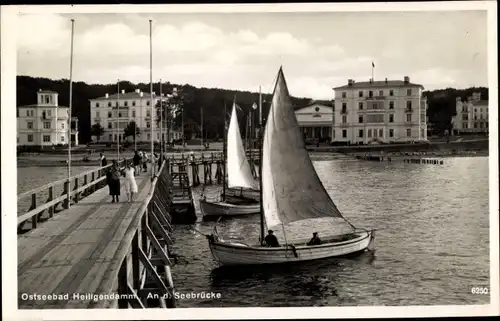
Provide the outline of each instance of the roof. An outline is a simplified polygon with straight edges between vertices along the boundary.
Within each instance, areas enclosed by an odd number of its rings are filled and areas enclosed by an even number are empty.
[[[105,96],[104,96],[96,98],[90,99],[90,101],[97,100],[105,100],[110,99],[108,100],[125,99],[150,99],[150,93],[144,92],[143,91],[143,96],[141,97],[139,93],[135,92],[129,92],[124,94],[120,93],[110,94],[107,99]],[[158,98],[158,95],[154,94],[152,98]]]
[[[329,108],[334,108],[333,106],[324,104],[322,103],[317,102],[313,102],[306,105],[300,106],[294,106],[294,110],[296,111],[309,107],[316,105],[317,105]]]
[[[422,85],[413,83],[406,83],[402,80],[389,80],[388,79],[387,84],[384,79],[383,81],[363,82],[354,82],[351,86],[347,85],[342,86],[333,88],[334,90],[337,89],[349,89],[356,88],[363,89],[361,88],[382,87],[419,87],[424,88]]]
[[[57,105],[45,105],[32,104],[28,105],[18,106],[18,108],[32,108],[36,107],[45,108],[68,108],[70,107],[60,105],[56,106]]]

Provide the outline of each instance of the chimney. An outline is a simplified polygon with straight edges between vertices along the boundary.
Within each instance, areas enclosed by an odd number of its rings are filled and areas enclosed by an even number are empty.
[[[388,84],[388,80],[389,79],[385,78],[385,84]]]
[[[136,93],[140,93],[140,89],[136,89],[135,92]]]
[[[109,99],[109,94],[107,92],[105,95],[106,100],[108,97]]]
[[[125,90],[122,89],[121,94],[125,94]]]
[[[352,79],[348,79],[348,86],[352,86],[354,82],[353,81]]]
[[[405,76],[404,79],[404,83],[407,84],[410,82],[410,78],[407,76]]]

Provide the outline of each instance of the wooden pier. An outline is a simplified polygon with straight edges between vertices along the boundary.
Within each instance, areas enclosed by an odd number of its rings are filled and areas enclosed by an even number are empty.
[[[162,165],[153,179],[150,170],[136,177],[139,192],[133,202],[127,203],[123,184],[119,203],[112,203],[107,188],[102,188],[105,181],[102,168],[71,178],[79,180],[70,194],[72,206],[55,211],[59,204],[68,199],[68,191],[55,199],[53,191],[43,205],[36,204],[37,194],[42,188],[25,193],[19,196],[33,195],[34,201],[27,213],[19,213],[18,220],[19,226],[31,218],[32,227],[29,231],[18,236],[18,304],[20,309],[102,308],[137,308],[156,307],[175,308],[174,285],[170,270],[174,262],[170,247],[172,243],[170,237],[172,218],[170,214],[173,199],[170,166],[167,159]],[[49,218],[41,224],[39,219],[45,210]],[[78,185],[83,177],[83,183]]]

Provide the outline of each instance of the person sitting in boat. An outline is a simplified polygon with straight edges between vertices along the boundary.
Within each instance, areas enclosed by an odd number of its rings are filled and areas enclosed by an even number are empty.
[[[320,245],[321,243],[321,241],[319,237],[318,238],[318,234],[319,233],[315,232],[313,234],[313,238],[312,236],[311,240],[306,244],[311,246],[314,245]]]
[[[274,235],[272,230],[270,230],[269,229],[268,234],[264,239],[265,242],[268,247],[278,247],[280,246],[278,241],[275,235]]]

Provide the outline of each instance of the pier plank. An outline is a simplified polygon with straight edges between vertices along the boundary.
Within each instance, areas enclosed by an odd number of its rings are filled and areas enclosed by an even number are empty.
[[[99,287],[106,275],[110,275],[109,270],[112,260],[120,245],[125,233],[149,192],[151,187],[151,178],[148,174],[136,177],[139,190],[136,200],[130,203],[126,202],[126,196],[123,182],[121,193],[121,203],[111,203],[107,187],[95,192],[74,205],[68,210],[61,211],[50,220],[42,224],[38,228],[18,237],[18,294],[27,293],[47,294],[52,293],[66,294],[81,293],[94,293]],[[26,301],[19,298],[19,308],[39,308],[84,307],[91,303],[80,300],[58,301]]]

